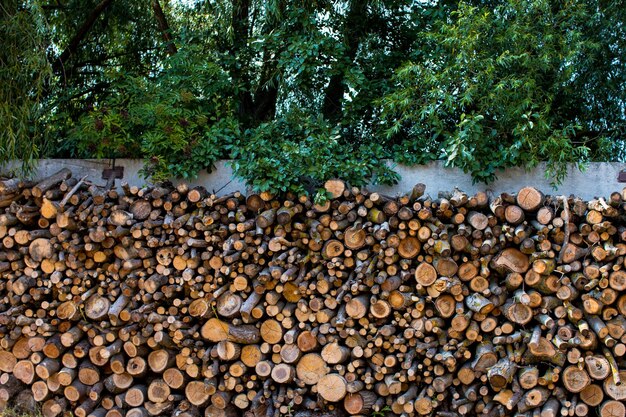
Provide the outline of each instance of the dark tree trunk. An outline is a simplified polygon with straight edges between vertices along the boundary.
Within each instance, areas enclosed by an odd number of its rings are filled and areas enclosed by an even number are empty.
[[[233,0],[232,25],[234,33],[233,52],[235,59],[240,62],[244,62],[241,56],[242,51],[244,51],[249,37],[249,24],[250,0]],[[235,65],[232,71],[233,78],[234,83],[239,83],[241,88],[238,97],[238,107],[239,119],[245,124],[250,124],[253,118],[254,110],[254,105],[252,96],[250,92],[250,80],[246,78],[248,69],[244,67]]]
[[[152,0],[152,8],[154,12],[158,25],[160,31],[161,31],[163,39],[167,45],[168,54],[173,55],[177,52],[177,48],[173,40],[168,22],[164,13],[158,0]]]

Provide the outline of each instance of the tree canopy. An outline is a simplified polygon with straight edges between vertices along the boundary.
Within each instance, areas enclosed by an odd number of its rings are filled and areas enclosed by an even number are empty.
[[[557,183],[565,174],[565,164],[597,160],[623,160],[626,125],[626,12],[614,2],[597,0],[531,1],[287,0],[153,0],[146,2],[122,0],[9,0],[0,5],[0,34],[6,45],[0,52],[0,162],[19,157],[28,164],[38,157],[146,158],[145,174],[155,180],[193,176],[221,158],[233,159],[234,172],[262,191],[312,191],[327,178],[341,176],[357,186],[369,181],[392,182],[398,177],[385,160],[414,164],[440,159],[471,174],[476,181],[493,181],[499,170],[511,166],[531,166],[547,160],[550,175]]]

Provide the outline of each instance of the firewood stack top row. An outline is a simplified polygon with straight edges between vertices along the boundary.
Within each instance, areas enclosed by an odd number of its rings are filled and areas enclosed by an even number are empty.
[[[163,185],[141,188],[122,185],[121,190],[99,188],[65,169],[39,183],[0,179],[0,404],[40,410],[44,417],[122,417],[174,416],[179,417],[401,415],[405,416],[552,417],[580,416],[625,417],[626,389],[626,195],[620,193],[586,202],[574,196],[546,196],[531,186],[513,194],[470,196],[458,190],[434,198],[418,183],[408,195],[392,198],[332,180],[326,183],[327,202],[291,195],[278,199],[266,193],[217,197],[201,187]]]

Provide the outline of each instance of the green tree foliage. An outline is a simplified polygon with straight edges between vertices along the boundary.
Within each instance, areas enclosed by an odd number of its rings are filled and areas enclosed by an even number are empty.
[[[42,122],[45,115],[44,98],[51,73],[50,66],[46,56],[44,39],[48,31],[41,10],[35,3],[23,8],[17,0],[11,0],[0,3],[0,38],[4,44],[0,51],[0,162],[15,159],[22,159],[26,171],[32,168],[32,164],[42,151],[43,141]]]
[[[177,53],[165,59],[163,70],[151,77],[144,77],[122,73],[110,75],[115,87],[101,104],[93,107],[79,119],[79,123],[68,131],[67,139],[61,144],[74,156],[83,157],[112,158],[145,155],[149,156],[144,169],[146,175],[159,182],[173,176],[187,178],[204,169],[210,169],[216,160],[227,156],[226,148],[238,135],[238,124],[234,116],[232,99],[228,98],[232,87],[227,75],[220,66],[208,61],[195,48],[181,48]]]
[[[415,164],[443,158],[483,182],[494,179],[499,169],[511,166],[531,166],[542,160],[549,161],[550,174],[557,182],[564,176],[567,162],[583,163],[591,159],[624,159],[626,56],[624,11],[613,2],[573,0],[559,3],[545,0],[476,1],[342,0],[202,0],[133,2],[125,0],[14,0],[1,17],[6,24],[0,30],[11,46],[2,53],[1,80],[16,80],[0,87],[4,98],[2,120],[13,136],[1,138],[0,161],[22,156],[28,162],[37,156],[118,157],[145,157],[145,174],[158,181],[171,177],[192,177],[221,158],[232,158],[235,173],[260,190],[311,192],[329,177],[340,176],[355,184],[373,181],[388,183],[397,179],[386,160]],[[6,109],[14,109],[21,99],[19,117],[9,117]],[[44,143],[52,145],[40,152]]]
[[[498,170],[511,166],[531,167],[542,161],[549,161],[548,175],[558,182],[565,176],[567,162],[582,163],[591,158],[608,158],[619,149],[625,125],[624,114],[625,95],[623,89],[615,88],[610,94],[606,76],[614,72],[620,79],[608,81],[614,88],[623,83],[624,62],[617,49],[623,38],[601,39],[596,32],[608,23],[598,20],[609,11],[586,1],[553,2],[546,0],[504,2],[494,7],[476,6],[462,2],[449,18],[437,21],[432,30],[423,33],[413,61],[402,66],[394,77],[398,87],[383,99],[388,137],[396,138],[396,159],[405,162],[422,162],[424,155],[414,156],[417,148],[427,149],[431,158],[445,158],[450,165],[462,168],[477,180],[489,181],[494,179]],[[623,30],[623,20],[616,26]],[[620,60],[611,65],[606,60]]]
[[[381,145],[371,144],[363,145],[357,149],[341,140],[340,128],[332,125],[320,117],[313,117],[296,111],[276,120],[264,123],[254,129],[249,129],[239,142],[232,146],[233,167],[236,175],[248,179],[249,184],[261,191],[276,191],[313,192],[317,186],[327,179],[340,177],[357,186],[364,185],[370,179],[376,182],[389,183],[397,180],[397,175],[380,159],[380,155],[385,153]],[[349,157],[355,151],[359,158]]]

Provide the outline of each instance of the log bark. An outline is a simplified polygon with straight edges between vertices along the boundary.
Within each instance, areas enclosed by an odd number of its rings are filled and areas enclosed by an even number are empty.
[[[26,404],[41,403],[43,414],[55,417],[71,411],[79,417],[176,415],[181,416],[270,416],[324,413],[364,415],[390,411],[398,415],[563,417],[619,414],[625,397],[626,309],[624,258],[626,254],[623,198],[585,202],[574,197],[546,196],[531,187],[489,198],[483,192],[471,197],[459,190],[432,198],[418,185],[412,194],[393,198],[331,181],[325,184],[332,198],[318,206],[306,196],[261,194],[214,196],[201,186],[122,186],[122,192],[87,185],[62,173],[38,183],[0,181],[0,230],[0,403],[19,397]]]

